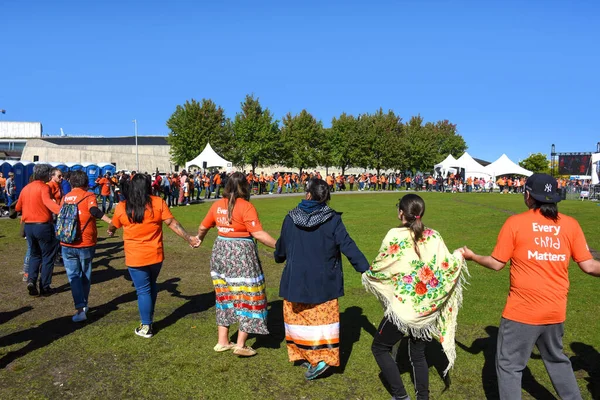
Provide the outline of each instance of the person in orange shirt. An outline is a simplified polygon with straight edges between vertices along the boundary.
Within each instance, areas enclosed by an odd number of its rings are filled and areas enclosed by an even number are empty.
[[[467,193],[471,193],[472,192],[473,184],[473,178],[469,176],[466,181],[466,191]]]
[[[405,181],[406,189],[407,190],[411,189],[410,188],[411,181],[411,177],[407,175],[404,181]]]
[[[217,353],[233,349],[233,353],[240,356],[251,356],[256,354],[255,350],[245,344],[249,333],[265,335],[269,333],[266,325],[267,305],[264,276],[258,256],[255,239],[273,249],[276,242],[262,227],[255,208],[250,202],[250,188],[242,173],[236,172],[231,175],[225,187],[222,199],[214,202],[198,229],[198,239],[201,244],[210,228],[217,227],[218,235],[213,246],[210,266],[211,274],[216,295],[216,317],[218,328],[218,341],[214,348]],[[237,344],[229,343],[229,326],[239,322]]]
[[[62,179],[63,179],[63,175],[61,170],[57,168],[53,168],[51,172],[51,178],[48,184],[51,190],[51,197],[57,204],[60,203],[62,197],[60,188]]]
[[[285,183],[286,193],[291,192],[292,192],[291,177],[291,175],[286,173],[284,177]]]
[[[216,199],[220,198],[220,189],[221,191],[222,180],[220,172],[217,170],[215,173],[213,180],[215,187],[215,197]]]
[[[569,287],[568,269],[571,257],[588,275],[600,276],[600,262],[594,259],[589,251],[583,231],[575,219],[558,212],[557,204],[560,200],[556,180],[547,174],[533,174],[525,181],[524,198],[528,211],[508,218],[500,231],[496,245],[490,257],[476,254],[466,246],[462,248],[464,257],[492,270],[500,271],[510,259],[510,285],[508,297],[499,328],[496,362],[500,399],[520,399],[522,372],[531,356],[533,347],[537,346],[558,396],[563,399],[582,399],[569,358],[563,352],[563,337]]]
[[[78,236],[74,242],[70,243],[61,242],[63,260],[66,273],[70,284],[76,312],[72,319],[75,323],[87,320],[88,300],[91,284],[92,262],[96,250],[97,236],[96,219],[101,219],[110,225],[111,221],[98,207],[95,194],[87,191],[89,186],[88,175],[82,171],[72,171],[70,177],[71,191],[65,194],[62,203],[76,204],[79,212],[79,231]]]
[[[123,238],[126,264],[137,292],[141,324],[133,331],[138,335],[148,339],[154,335],[152,325],[158,290],[156,282],[164,260],[162,224],[166,224],[169,228],[193,247],[197,247],[199,243],[197,237],[189,235],[173,216],[164,200],[156,196],[152,196],[151,181],[150,176],[143,174],[136,174],[131,180],[126,201],[118,203],[107,233],[112,236],[117,229],[123,227]]]
[[[111,192],[111,188],[112,182],[110,178],[110,173],[108,172],[102,177],[97,179],[96,182],[100,187],[100,193],[102,200],[102,213],[106,213],[112,211],[113,202],[111,195],[110,197]],[[107,209],[106,207],[106,203],[107,199],[109,204]]]
[[[283,189],[284,179],[281,173],[278,173],[277,184],[278,185],[277,190],[277,194],[281,194]]]
[[[51,287],[52,275],[54,267],[54,260],[58,247],[58,242],[55,237],[53,221],[53,214],[59,214],[60,206],[51,198],[50,188],[46,183],[50,180],[52,167],[48,164],[36,164],[33,170],[34,180],[22,189],[15,207],[16,211],[22,213],[21,221],[24,223],[25,233],[30,250],[27,290],[32,297],[40,294],[45,296],[54,294],[55,290]],[[39,291],[36,285],[39,274],[40,278]]]
[[[334,186],[333,188],[334,183],[334,179],[332,175],[327,175],[326,177],[326,181],[329,188],[330,192],[334,191]]]
[[[354,184],[356,179],[355,175],[350,175],[348,178],[349,187],[350,191],[353,191],[354,187]]]
[[[0,202],[5,202],[4,196],[5,192],[6,182],[6,178],[5,178],[3,173],[1,171],[0,173]]]

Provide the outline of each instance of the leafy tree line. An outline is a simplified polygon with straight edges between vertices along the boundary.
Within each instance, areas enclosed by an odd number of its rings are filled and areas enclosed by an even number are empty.
[[[381,108],[373,113],[360,114],[356,116],[344,113],[332,119],[330,128],[324,128],[323,123],[305,110],[295,115],[289,113],[279,122],[268,108],[263,108],[258,98],[248,94],[232,121],[226,116],[224,110],[210,99],[192,100],[178,106],[167,122],[172,159],[180,166],[197,156],[209,141],[215,151],[238,166],[250,165],[253,171],[259,167],[277,164],[294,169],[311,169],[318,166],[340,168],[344,174],[346,169],[353,167],[378,170],[429,171],[449,154],[458,157],[468,148],[464,140],[454,125],[447,120],[426,123],[421,116],[413,116],[405,124],[401,117],[390,110],[386,112]]]

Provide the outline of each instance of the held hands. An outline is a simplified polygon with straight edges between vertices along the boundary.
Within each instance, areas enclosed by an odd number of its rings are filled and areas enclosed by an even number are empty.
[[[462,247],[457,249],[456,251],[459,251],[463,256],[465,260],[472,260],[474,256],[475,255],[473,251],[466,246],[464,246]]]
[[[188,238],[188,243],[189,243],[191,248],[197,248],[201,245],[202,241],[200,240],[198,236],[193,236],[189,235]]]

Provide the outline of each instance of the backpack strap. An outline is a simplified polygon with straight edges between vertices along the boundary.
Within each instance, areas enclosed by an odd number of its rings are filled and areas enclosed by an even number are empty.
[[[81,235],[82,235],[85,229],[91,220],[92,218],[91,216],[86,223],[84,225],[80,232],[78,240],[79,239],[81,239]],[[75,204],[77,206],[86,199],[90,197],[95,196],[95,194],[91,194],[91,195],[86,196]]]

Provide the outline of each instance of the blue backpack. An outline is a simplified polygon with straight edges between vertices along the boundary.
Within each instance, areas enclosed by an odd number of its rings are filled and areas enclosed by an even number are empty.
[[[78,205],[86,199],[94,195],[85,196],[85,197],[77,203],[63,203],[57,217],[55,231],[57,239],[61,242],[69,244],[76,242],[80,237],[81,233],[79,230],[79,214]],[[81,231],[85,230],[88,224],[92,219],[91,217],[86,223]]]

